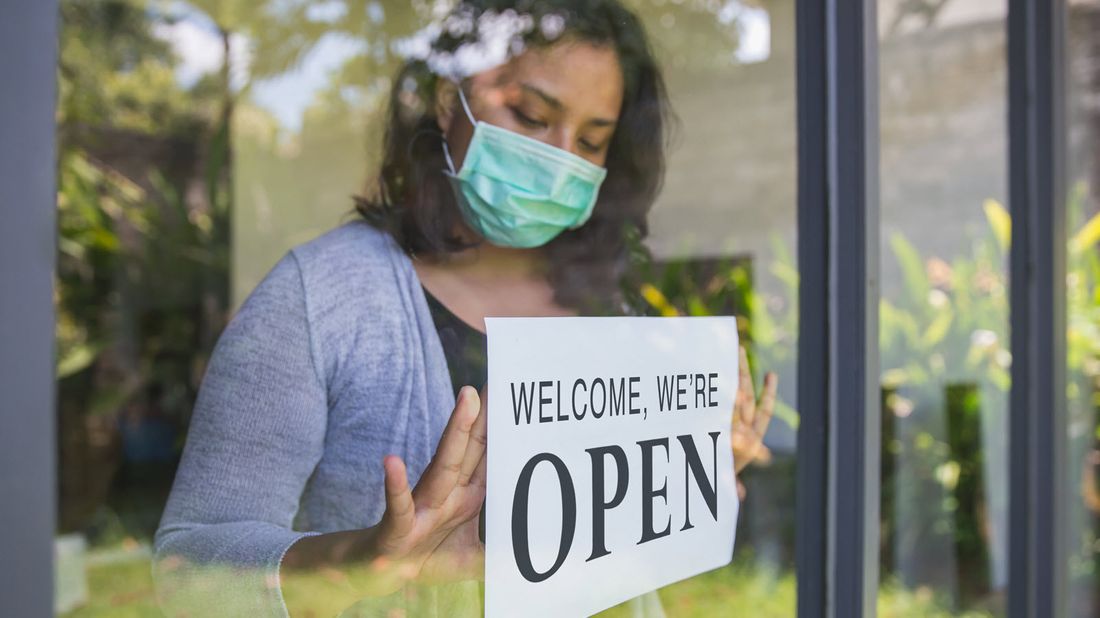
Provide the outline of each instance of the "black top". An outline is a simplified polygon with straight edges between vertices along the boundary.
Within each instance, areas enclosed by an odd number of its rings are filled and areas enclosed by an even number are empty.
[[[460,389],[467,384],[481,391],[487,381],[487,336],[460,319],[448,309],[425,288],[423,288],[426,300],[442,345],[456,398]],[[485,541],[484,503],[479,521],[479,535],[481,542]],[[483,582],[479,582],[479,588],[484,596]]]
[[[487,382],[487,336],[463,321],[448,309],[425,288],[424,292],[432,318],[442,345],[456,398],[460,389],[466,385],[472,386],[480,391]]]

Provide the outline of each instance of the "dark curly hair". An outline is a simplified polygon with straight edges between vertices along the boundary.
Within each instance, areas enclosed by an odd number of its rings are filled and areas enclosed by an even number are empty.
[[[470,247],[452,233],[461,218],[451,187],[442,172],[445,166],[440,129],[434,111],[436,88],[442,78],[430,64],[432,55],[447,57],[464,45],[478,42],[480,18],[485,15],[521,17],[528,26],[516,34],[511,50],[545,47],[566,40],[608,46],[615,51],[623,74],[624,92],[619,117],[606,158],[607,174],[592,215],[581,228],[565,231],[546,245],[549,268],[548,276],[558,303],[584,311],[615,311],[620,307],[619,282],[627,266],[629,253],[647,233],[647,215],[661,187],[665,166],[666,133],[671,113],[663,81],[640,20],[616,0],[480,0],[459,3],[443,25],[459,20],[468,26],[441,28],[432,44],[429,59],[412,59],[403,66],[395,80],[390,98],[381,169],[366,195],[356,198],[356,210],[367,222],[390,233],[408,254],[446,259],[447,255]],[[539,24],[553,23],[550,33]]]

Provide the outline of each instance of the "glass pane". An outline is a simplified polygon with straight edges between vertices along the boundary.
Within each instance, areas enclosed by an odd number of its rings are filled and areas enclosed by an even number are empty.
[[[737,315],[742,322],[741,338],[748,343],[751,366],[779,374],[779,400],[765,443],[770,452],[742,475],[749,494],[741,506],[733,564],[666,588],[659,593],[668,616],[710,616],[748,611],[755,616],[795,616],[796,608],[794,566],[796,403],[798,276],[796,257],[796,176],[794,2],[787,0],[762,3],[721,2],[713,3],[632,1],[652,35],[678,120],[664,187],[651,216],[651,236],[648,243],[655,259],[634,284],[653,315]],[[756,384],[761,384],[763,371],[755,371]]]
[[[1067,308],[1068,316],[1067,353],[1068,445],[1069,547],[1069,615],[1077,618],[1100,614],[1100,147],[1100,27],[1100,7],[1094,2],[1072,2],[1068,6],[1067,77],[1068,136],[1067,277]]]
[[[470,302],[492,293],[449,295],[457,276],[442,253],[465,265],[508,239],[460,249],[448,239],[481,241],[443,175],[442,116],[466,122],[441,76],[459,71],[474,114],[508,113],[513,129],[595,161],[606,143],[608,175],[591,221],[548,242],[535,271],[555,273],[513,284],[510,305],[495,312],[738,316],[759,393],[767,370],[779,374],[775,417],[755,459],[741,476],[746,489],[732,564],[609,610],[608,615],[716,615],[747,606],[757,616],[795,615],[794,534],[797,315],[794,1],[706,2],[624,1],[643,26],[670,103],[667,144],[653,119],[661,97],[641,88],[629,130],[578,129],[568,113],[550,120],[506,78],[531,62],[551,81],[592,74],[602,66],[652,86],[593,45],[566,70],[547,68],[569,48],[554,42],[587,26],[607,45],[606,2],[472,2],[514,10],[486,31],[506,34],[507,45],[474,46],[441,58],[438,35],[460,47],[474,40],[448,0],[401,3],[302,0],[256,3],[141,0],[61,0],[58,311],[60,499],[57,575],[58,613],[75,616],[152,615],[217,605],[218,612],[251,615],[284,602],[328,616],[358,601],[363,571],[324,559],[324,567],[272,569],[303,532],[359,531],[378,523],[384,505],[381,463],[361,452],[380,442],[409,445],[411,430],[375,431],[343,413],[369,387],[415,400],[477,380],[477,327],[490,310]],[[395,294],[371,292],[349,269],[333,268],[328,280],[344,302],[325,305],[318,272],[331,263],[307,257],[351,229],[392,236],[393,260],[405,264],[431,304],[431,323],[446,362],[425,370],[364,334],[363,322],[393,319],[385,333],[403,332]],[[607,103],[605,80],[583,79],[561,98],[569,109]],[[431,602],[407,597],[365,601],[356,608],[419,615]],[[353,372],[355,354],[382,345],[385,360]],[[317,412],[327,423],[287,421],[290,408]],[[338,326],[331,323],[349,304],[362,311]],[[410,203],[433,216],[399,218]],[[501,289],[499,271],[477,291]],[[551,7],[582,7],[559,20]],[[455,157],[469,143],[456,128]],[[451,348],[451,335],[474,346]]]
[[[1005,2],[911,2],[883,0],[879,3],[880,34],[881,192],[880,339],[882,398],[881,586],[878,600],[881,616],[1003,615],[1007,568],[1007,478],[1006,429],[1010,363],[1008,333],[1008,217],[1006,209],[1006,109]]]

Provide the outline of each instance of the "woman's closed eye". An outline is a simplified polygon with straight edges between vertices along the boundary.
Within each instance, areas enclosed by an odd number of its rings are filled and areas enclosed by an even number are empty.
[[[606,144],[594,144],[587,140],[583,139],[579,141],[581,149],[592,154],[597,154],[604,150]]]
[[[550,127],[551,120],[545,118],[542,113],[535,113],[525,109],[520,105],[509,105],[508,109],[517,123],[529,131],[536,132],[544,131]],[[602,154],[609,146],[610,138],[599,139],[599,135],[591,135],[577,140],[577,152],[593,156]],[[602,133],[606,130],[601,126],[598,132]]]
[[[511,110],[517,121],[523,125],[533,129],[543,129],[548,126],[546,122],[542,120],[533,117],[524,112],[520,109],[516,107],[512,107]]]

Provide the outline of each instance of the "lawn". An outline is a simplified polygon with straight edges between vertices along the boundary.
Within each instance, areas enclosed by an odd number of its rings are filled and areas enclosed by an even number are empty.
[[[795,612],[796,583],[793,573],[784,573],[774,576],[740,560],[728,566],[664,588],[659,593],[668,618],[741,615],[763,618],[793,616]],[[153,588],[147,551],[124,551],[115,548],[108,550],[93,550],[89,555],[88,580],[89,600],[83,607],[63,615],[67,618],[106,617],[117,618],[158,617],[162,615],[157,606]],[[986,613],[957,613],[938,603],[934,595],[927,589],[908,591],[893,585],[885,585],[879,590],[878,615],[883,618],[946,618],[956,616],[972,618],[991,615]],[[628,618],[632,613],[630,604],[623,604],[600,614],[602,618]]]

